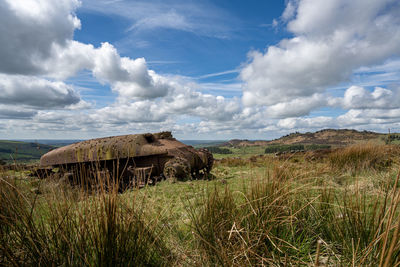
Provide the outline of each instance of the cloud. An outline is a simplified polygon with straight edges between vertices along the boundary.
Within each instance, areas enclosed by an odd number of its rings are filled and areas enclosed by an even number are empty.
[[[19,47],[22,51],[26,52],[23,60],[30,66],[30,71],[16,69],[12,74],[4,71],[0,76],[0,104],[35,109],[40,111],[13,112],[3,113],[2,117],[30,117],[38,128],[27,123],[27,128],[39,130],[51,125],[69,125],[62,128],[69,129],[101,128],[107,125],[119,126],[137,124],[165,123],[175,121],[182,116],[191,116],[211,121],[220,121],[231,120],[235,114],[239,113],[241,108],[238,99],[228,100],[223,97],[206,94],[196,91],[200,87],[192,79],[175,76],[160,75],[149,69],[144,58],[133,59],[126,57],[121,57],[116,48],[111,44],[106,42],[97,48],[90,44],[85,44],[72,40],[72,33],[80,24],[74,13],[75,9],[79,3],[73,0],[61,2],[44,1],[42,6],[38,1],[27,2],[29,9],[25,11],[26,6],[21,2],[6,3],[9,10],[13,9],[17,15],[9,18],[15,22],[24,22],[17,31],[26,39],[25,47]],[[87,70],[101,83],[110,85],[111,89],[117,94],[117,100],[114,104],[89,112],[75,112],[79,110],[89,108],[90,104],[83,100],[72,85],[66,84],[63,80],[72,77],[82,70]],[[31,29],[25,23],[31,23],[41,31],[47,28],[51,32],[42,40],[45,52],[36,47],[35,39],[28,33]],[[1,51],[7,53],[13,53],[6,48]],[[34,25],[36,21],[41,21],[41,25]],[[22,17],[17,16],[20,12]],[[63,9],[63,13],[58,9]]]
[[[80,20],[74,15],[74,11],[79,5],[79,0],[73,0],[45,1],[35,0],[6,0],[0,2],[0,72],[11,74],[38,74],[43,73],[42,62],[54,56],[53,51],[55,46],[64,47],[68,40],[72,39],[74,30],[80,27]]]
[[[281,17],[284,21],[288,21],[292,19],[295,15],[298,6],[298,2],[300,1],[288,1],[285,9]]]
[[[135,123],[142,122],[161,122],[167,120],[167,115],[162,113],[159,108],[156,104],[148,100],[138,101],[137,102],[110,106],[97,110],[94,114],[90,115],[90,118],[98,122],[104,123],[117,124]]]
[[[76,105],[81,99],[72,87],[65,84],[61,81],[74,75],[81,70],[90,70],[96,78],[102,82],[110,84],[113,90],[117,92],[121,99],[130,100],[134,98],[154,98],[166,95],[168,90],[164,78],[147,69],[146,63],[143,58],[135,59],[121,57],[113,46],[108,43],[104,43],[98,48],[72,40],[74,30],[80,27],[80,22],[74,13],[79,4],[78,0],[45,1],[33,0],[25,1],[11,1],[1,2],[0,17],[0,55],[2,59],[0,63],[1,82],[0,87],[1,92],[0,102],[4,102],[46,108],[65,107],[71,105],[75,107],[81,107],[85,105]],[[59,81],[46,80],[47,76]],[[40,78],[28,75],[41,75]]]
[[[85,0],[83,2],[82,9],[92,12],[97,12],[110,15],[122,17],[133,24],[126,30],[136,33],[148,33],[148,31],[162,29],[169,29],[189,32],[198,35],[217,38],[226,38],[232,35],[233,30],[238,21],[224,10],[215,5],[206,2],[174,0],[169,0],[161,1],[157,0],[149,1],[145,0],[133,1],[123,1]]]
[[[376,73],[395,72],[400,72],[400,59],[392,59],[388,60],[383,64],[372,66],[366,67],[364,66],[356,70],[355,73],[359,74],[372,73]]]
[[[94,46],[90,44],[85,44],[72,40],[67,40],[65,46],[61,46],[57,45],[53,46],[53,53],[51,57],[43,61],[39,64],[42,74],[48,77],[60,80],[64,80],[68,78],[76,75],[79,71],[84,70],[92,70],[95,66],[95,61],[98,56],[99,55],[95,52],[99,49],[94,48]]]
[[[346,109],[371,109],[371,108],[387,110],[388,109],[400,108],[400,88],[395,88],[393,91],[385,88],[377,87],[371,92],[362,87],[356,86],[352,86],[347,89],[342,100],[342,106]]]
[[[167,80],[163,77],[148,69],[144,58],[131,59],[126,57],[120,57],[116,49],[110,43],[103,43],[101,47],[95,51],[93,75],[101,81],[110,83],[114,91],[118,92],[120,99],[124,101],[128,101],[137,98],[150,99],[165,96],[169,90]]]
[[[296,0],[288,1],[279,23],[286,26],[292,36],[262,51],[250,51],[249,60],[240,72],[243,85],[236,80],[228,80],[223,83],[198,83],[199,80],[236,73],[235,69],[194,78],[160,74],[151,69],[145,59],[124,57],[112,44],[105,42],[98,47],[73,40],[73,32],[80,27],[80,22],[74,13],[80,4],[78,0],[45,1],[40,0],[0,1],[0,119],[8,120],[7,129],[23,129],[30,133],[52,131],[108,134],[164,130],[171,129],[183,134],[204,134],[212,137],[216,134],[234,136],[290,131],[294,129],[315,129],[329,127],[367,127],[400,123],[400,107],[399,86],[389,84],[398,81],[399,64],[396,58],[400,53],[400,17],[400,4],[395,1]],[[175,0],[171,1],[97,1],[87,0],[82,4],[86,10],[121,16],[132,24],[131,34],[163,29],[179,30],[207,36],[220,37],[230,35],[230,28],[224,25],[235,20],[221,10],[210,8],[211,4]],[[97,109],[83,99],[76,88],[65,81],[83,72],[90,74],[92,79],[110,87],[115,97],[115,102]],[[315,112],[323,108],[340,109],[340,116],[316,116]],[[333,95],[331,86],[342,86],[339,93]],[[356,83],[343,87],[344,83],[351,80]]]
[[[283,119],[278,121],[277,125],[281,128],[286,129],[317,129],[335,127],[335,119],[331,117],[319,116],[318,117],[306,118],[289,118]]]
[[[111,44],[106,42],[102,43],[100,47],[96,48],[92,45],[70,40],[65,47],[57,47],[55,56],[46,61],[42,62],[42,70],[45,70],[47,76],[58,79],[65,79],[73,76],[80,71],[85,70],[91,71],[93,76],[102,84],[109,84],[113,90],[118,94],[121,100],[130,101],[137,98],[142,99],[150,99],[165,96],[169,90],[167,79],[148,69],[145,59],[143,58],[132,59],[127,57],[121,57],[115,47]]]
[[[166,13],[158,14],[152,17],[147,17],[140,19],[133,25],[127,31],[133,31],[131,30],[139,31],[148,30],[156,28],[166,28],[182,30],[187,31],[193,31],[193,26],[187,21],[186,17],[181,14],[178,14],[175,10],[171,10]]]
[[[327,105],[328,101],[325,95],[321,94],[315,94],[310,97],[299,97],[295,99],[291,100],[287,102],[281,102],[267,107],[265,111],[266,116],[272,118],[278,118],[297,117],[309,115],[310,111]]]
[[[63,48],[58,46],[55,49],[55,56],[47,60],[42,62],[42,70],[46,72],[46,75],[53,78],[62,80],[73,76],[80,71],[85,70],[91,71],[93,76],[102,84],[109,84],[113,91],[117,92],[121,100],[130,101],[137,98],[144,99],[150,99],[165,96],[169,90],[167,79],[148,69],[145,59],[143,58],[132,59],[127,57],[121,57],[115,47],[111,44],[106,42],[101,44],[101,46],[97,48],[90,44],[84,44],[70,39]]]
[[[214,73],[203,75],[198,77],[198,79],[203,79],[215,77],[221,76],[229,74],[235,74],[239,72],[239,70],[235,69],[231,70],[229,70],[221,72]]]
[[[169,77],[168,84],[170,90],[166,96],[158,99],[148,99],[136,100],[132,102],[121,100],[111,106],[100,109],[92,118],[97,120],[115,124],[131,122],[159,122],[171,120],[175,120],[181,116],[191,116],[207,120],[220,121],[232,120],[233,116],[241,111],[240,104],[238,99],[225,99],[224,97],[205,94],[195,91],[191,87],[191,83],[181,80],[180,77]]]
[[[388,109],[350,109],[344,114],[337,117],[323,116],[319,116],[306,118],[302,117],[281,119],[277,122],[278,128],[290,130],[293,129],[305,131],[317,130],[323,128],[343,128],[366,129],[371,129],[385,131],[389,128],[396,128],[400,127],[400,108],[387,110]]]
[[[337,119],[339,125],[348,125],[346,126],[354,125],[358,125],[381,124],[391,124],[400,122],[400,109],[399,108],[395,109],[386,110],[380,109],[365,109],[367,110],[352,109],[343,115],[339,116]]]
[[[57,108],[61,108],[80,103],[81,99],[79,95],[75,91],[71,85],[68,85],[62,82],[55,82],[44,79],[19,75],[10,75],[0,74],[0,104],[12,105],[17,104],[40,109]]]
[[[250,61],[243,69],[240,75],[245,84],[243,88],[243,102],[246,106],[259,105],[273,105],[283,102],[288,102],[299,97],[311,97],[317,93],[322,93],[329,87],[349,80],[353,72],[363,66],[379,64],[391,57],[400,55],[400,20],[398,15],[400,11],[400,4],[396,1],[388,1],[377,0],[368,2],[357,0],[353,1],[337,0],[324,1],[312,0],[303,0],[298,2],[290,0],[283,16],[288,19],[287,28],[295,37],[283,40],[277,45],[268,47],[264,53],[253,51],[249,54]],[[296,13],[292,10],[297,6]]]
[[[12,106],[0,104],[0,119],[16,119],[21,120],[30,119],[37,114],[37,111],[28,108],[22,109],[19,107]]]
[[[171,100],[166,100],[162,106],[162,110],[166,113],[175,114],[184,114],[198,117],[204,119],[222,122],[232,119],[234,115],[240,112],[240,107],[237,99],[229,100],[227,101],[224,97],[220,96],[215,96],[201,93],[189,90],[180,93],[173,96]]]

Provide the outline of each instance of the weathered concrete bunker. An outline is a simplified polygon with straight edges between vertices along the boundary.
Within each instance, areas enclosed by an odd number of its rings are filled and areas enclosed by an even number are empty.
[[[161,132],[157,133],[136,134],[101,138],[93,139],[58,148],[47,153],[41,157],[40,164],[40,169],[48,169],[57,168],[62,171],[65,175],[75,175],[84,168],[108,173],[114,177],[119,177],[127,183],[139,184],[154,183],[159,180],[164,179],[169,179],[173,181],[182,180],[207,176],[213,165],[213,156],[207,149],[196,149],[191,146],[186,145],[178,141],[172,136],[171,132]]]

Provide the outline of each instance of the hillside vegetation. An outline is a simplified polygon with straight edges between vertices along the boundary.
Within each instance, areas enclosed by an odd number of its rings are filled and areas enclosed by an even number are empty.
[[[260,140],[256,141],[242,140],[234,139],[220,145],[223,146],[234,147],[253,146],[266,146],[274,144],[290,145],[295,144],[319,144],[335,146],[343,146],[365,142],[384,143],[388,138],[387,134],[378,133],[367,131],[361,131],[345,129],[324,129],[326,130],[321,130],[314,133],[309,132],[305,133],[300,133],[298,132],[287,135],[271,141],[266,141]],[[399,135],[397,134],[391,134],[391,140],[397,140]]]
[[[53,149],[54,149],[54,146],[47,145],[35,143],[31,143],[16,141],[12,141],[0,140],[0,160],[11,162],[16,161],[21,162],[25,162],[37,160],[44,154]]]

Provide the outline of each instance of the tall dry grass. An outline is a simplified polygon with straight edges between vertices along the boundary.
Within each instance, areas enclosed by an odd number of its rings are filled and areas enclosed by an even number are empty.
[[[222,191],[215,188],[197,203],[192,203],[189,209],[197,248],[200,252],[199,260],[203,265],[234,266],[286,266],[311,265],[315,263],[331,266],[394,266],[400,262],[399,221],[400,192],[397,185],[400,176],[397,176],[396,183],[384,196],[370,196],[358,188],[352,192],[337,190],[333,188],[316,186],[312,179],[303,179],[299,181],[296,177],[288,177],[287,172],[282,176],[282,168],[276,168],[267,179],[256,182],[242,192],[233,191],[227,187]]]
[[[341,149],[335,151],[329,155],[328,160],[332,168],[342,171],[349,171],[353,173],[360,171],[371,170],[382,170],[392,165],[394,153],[398,152],[398,148],[390,146],[379,145],[368,143],[370,144],[360,144],[351,146]]]
[[[164,230],[158,222],[159,218],[150,218],[139,207],[140,199],[123,199],[118,193],[118,184],[109,181],[100,184],[108,184],[107,191],[103,186],[95,193],[75,188],[55,187],[47,190],[54,190],[42,196],[27,190],[14,179],[8,179],[0,174],[0,265],[23,266],[27,265],[56,266],[64,265],[71,266],[161,266],[170,265],[174,260],[174,255],[164,242],[165,235]]]

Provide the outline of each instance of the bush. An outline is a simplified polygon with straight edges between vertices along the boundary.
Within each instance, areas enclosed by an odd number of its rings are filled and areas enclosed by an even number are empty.
[[[305,148],[305,150],[313,150],[326,149],[330,149],[331,147],[331,145],[314,144],[313,144],[309,145],[308,144]]]
[[[234,153],[229,149],[227,148],[223,148],[214,146],[212,147],[204,147],[212,153],[219,154],[230,154]]]
[[[386,145],[387,144],[389,144],[394,141],[400,141],[400,134],[396,133],[394,134],[389,134],[387,138],[385,138]]]
[[[268,145],[270,146],[266,147],[265,152],[266,154],[271,153],[292,151],[297,151],[304,150],[304,145],[298,144],[295,145]]]

